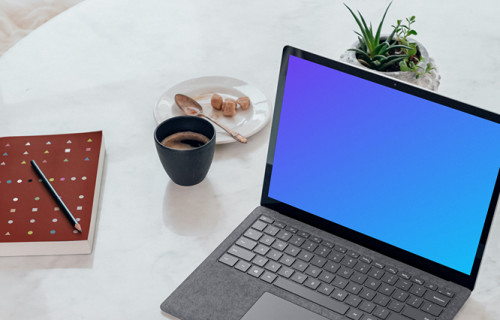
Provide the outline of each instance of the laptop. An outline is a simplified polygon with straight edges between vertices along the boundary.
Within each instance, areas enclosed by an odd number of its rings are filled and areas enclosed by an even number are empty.
[[[262,194],[261,203],[160,306],[163,311],[182,320],[210,319],[277,320],[329,319],[374,320],[452,320],[473,291],[499,194],[500,142],[500,116],[496,114],[372,72],[287,46],[283,51]]]

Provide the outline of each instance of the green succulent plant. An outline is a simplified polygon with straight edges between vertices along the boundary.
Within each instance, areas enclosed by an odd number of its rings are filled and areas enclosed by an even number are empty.
[[[395,40],[393,38],[396,31],[396,27],[386,39],[381,39],[381,30],[386,14],[392,3],[391,1],[386,9],[375,34],[373,32],[372,23],[368,26],[362,14],[358,11],[359,19],[356,15],[344,2],[344,4],[351,13],[360,29],[361,33],[354,31],[358,36],[360,47],[348,49],[357,53],[357,57],[359,62],[369,68],[381,71],[385,71],[407,58],[407,55],[400,49],[411,50],[412,48],[406,45],[400,44]]]

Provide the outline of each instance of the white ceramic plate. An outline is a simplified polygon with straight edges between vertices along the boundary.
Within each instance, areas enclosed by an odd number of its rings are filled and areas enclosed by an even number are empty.
[[[270,119],[271,113],[271,108],[269,103],[264,94],[257,88],[241,80],[223,76],[209,76],[191,79],[184,81],[175,85],[162,94],[155,106],[154,111],[154,115],[155,119],[158,124],[171,117],[176,116],[183,115],[183,113],[176,105],[174,99],[175,94],[180,93],[194,98],[203,108],[204,113],[248,138],[262,129]],[[231,98],[236,99],[240,97],[246,96],[250,98],[251,104],[247,110],[237,109],[236,115],[232,117],[226,117],[222,115],[222,111],[213,109],[210,102],[211,98],[214,93],[220,94],[223,98]],[[222,144],[234,142],[236,141],[221,128],[214,124],[216,132],[216,144]]]

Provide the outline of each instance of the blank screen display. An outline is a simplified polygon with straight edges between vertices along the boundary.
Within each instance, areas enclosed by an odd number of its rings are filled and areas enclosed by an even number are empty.
[[[500,164],[500,126],[496,123],[299,58],[290,55],[289,60],[268,197],[272,198],[466,274],[470,274],[480,239]]]

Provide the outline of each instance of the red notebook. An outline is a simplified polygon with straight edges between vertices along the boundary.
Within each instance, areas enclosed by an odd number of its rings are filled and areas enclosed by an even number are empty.
[[[93,243],[104,158],[104,147],[102,131],[82,133],[36,136],[0,137],[0,256],[71,254],[86,254],[92,252]],[[35,160],[39,167],[82,228],[82,233],[75,230],[30,164],[30,160]]]

